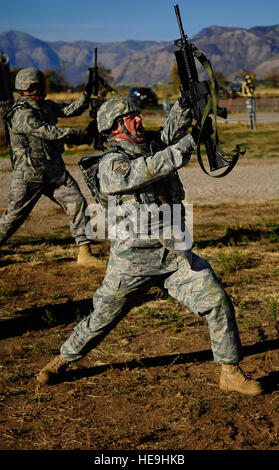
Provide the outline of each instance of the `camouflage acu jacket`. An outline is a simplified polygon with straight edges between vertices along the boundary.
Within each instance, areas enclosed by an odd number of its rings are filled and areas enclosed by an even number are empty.
[[[86,108],[86,97],[83,95],[71,103],[58,103],[48,100],[44,100],[40,102],[27,98],[20,97],[6,116],[7,125],[9,136],[12,163],[14,170],[14,177],[27,181],[41,182],[45,179],[53,179],[59,183],[63,183],[65,178],[65,166],[61,155],[64,150],[64,144],[68,139],[72,139],[71,144],[76,139],[78,144],[82,131],[70,128],[57,128],[58,117],[68,117],[81,114]]]
[[[147,146],[134,144],[124,139],[111,139],[110,144],[111,152],[107,153],[100,162],[98,175],[100,191],[110,197],[115,196],[116,202],[120,209],[123,204],[133,207],[135,212],[139,213],[145,205],[149,206],[154,204],[158,207],[168,204],[171,209],[174,204],[181,204],[185,196],[183,187],[176,170],[187,164],[195,147],[194,140],[190,134],[184,135],[191,122],[189,115],[189,110],[182,110],[176,101],[168,118],[151,144],[155,152],[149,152]],[[141,274],[155,274],[172,271],[176,269],[179,258],[188,256],[187,250],[177,250],[173,234],[164,239],[161,222],[155,219],[155,224],[159,224],[158,238],[142,239],[139,232],[140,223],[136,222],[136,237],[117,237],[111,241],[111,248],[110,263],[121,265],[122,270],[126,268],[128,273]],[[116,224],[123,224],[123,217],[116,217]],[[152,232],[152,226],[147,229]]]

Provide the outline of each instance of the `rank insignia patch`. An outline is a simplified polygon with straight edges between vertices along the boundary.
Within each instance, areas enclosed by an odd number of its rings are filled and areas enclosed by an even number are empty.
[[[124,159],[117,159],[119,160],[114,160],[112,163],[112,170],[114,173],[118,173],[124,176],[127,174],[130,168],[130,163],[128,160]]]

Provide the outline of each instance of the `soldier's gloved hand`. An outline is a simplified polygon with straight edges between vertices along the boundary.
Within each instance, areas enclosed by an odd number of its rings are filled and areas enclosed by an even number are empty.
[[[83,134],[85,142],[86,143],[91,144],[93,141],[93,137],[97,135],[98,130],[97,129],[97,124],[95,120],[92,120],[86,128],[86,129],[83,130]]]
[[[89,76],[88,81],[83,91],[84,95],[86,95],[88,98],[89,99],[92,93],[93,87],[93,83],[92,76],[90,73]]]
[[[202,132],[199,125],[197,124],[193,126],[191,134],[196,144],[197,144],[199,136],[200,136],[200,142],[203,142],[210,138],[210,137],[214,132],[214,130],[212,124],[212,119],[208,116],[205,121],[202,130]]]
[[[189,107],[189,101],[187,97],[182,93],[184,92],[182,92],[179,97],[178,100],[179,104],[182,109],[188,109]]]

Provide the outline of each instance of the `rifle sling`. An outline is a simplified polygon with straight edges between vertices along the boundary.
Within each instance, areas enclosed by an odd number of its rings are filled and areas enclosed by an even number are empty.
[[[211,111],[213,111],[215,124],[214,134],[214,138],[217,151],[224,157],[225,153],[222,148],[220,142],[217,127],[217,117],[218,95],[218,86],[214,74],[213,70],[209,61],[203,53],[199,50],[192,43],[191,45],[194,55],[198,60],[201,64],[209,76],[211,93],[208,97],[208,101],[203,114],[201,122],[201,126],[200,135],[202,131],[205,121]],[[242,145],[237,144],[233,152],[225,154],[232,157],[229,164],[225,171],[221,174],[215,175],[210,174],[204,167],[201,155],[200,148],[200,136],[199,137],[197,147],[197,156],[200,166],[204,172],[208,175],[212,177],[219,178],[224,176],[228,174],[233,169],[237,162],[240,156],[246,152],[246,148]]]

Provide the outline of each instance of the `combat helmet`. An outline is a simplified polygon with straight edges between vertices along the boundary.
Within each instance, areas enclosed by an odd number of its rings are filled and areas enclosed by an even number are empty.
[[[40,87],[44,87],[45,82],[43,73],[39,70],[35,68],[22,68],[17,74],[15,80],[15,86],[16,90],[21,91],[25,91],[29,90],[31,86],[36,84],[40,84]]]
[[[108,132],[112,127],[116,119],[121,117],[132,112],[140,113],[141,111],[140,106],[134,98],[130,97],[117,97],[109,100],[102,104],[97,114],[97,124],[99,132]]]

